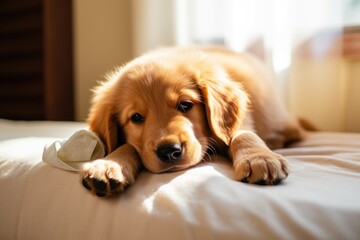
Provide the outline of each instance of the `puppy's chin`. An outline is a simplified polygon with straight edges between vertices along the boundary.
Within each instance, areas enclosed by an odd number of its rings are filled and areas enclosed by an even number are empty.
[[[191,164],[179,164],[181,165],[174,164],[172,165],[167,168],[165,168],[159,172],[157,173],[173,172],[184,170],[189,168],[193,166],[199,164],[197,163],[193,163]]]
[[[156,160],[150,163],[145,161],[143,163],[146,169],[153,173],[159,174],[157,173],[174,172],[184,170],[189,168],[198,164],[201,160],[192,162],[178,163],[163,163],[159,161],[161,160]]]

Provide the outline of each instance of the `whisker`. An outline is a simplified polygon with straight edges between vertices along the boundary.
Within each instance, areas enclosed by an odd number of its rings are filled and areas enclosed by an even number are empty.
[[[204,157],[202,158],[201,162],[212,162],[212,158],[210,154],[205,151],[204,153]]]
[[[217,148],[215,147],[218,147],[218,144],[216,140],[212,138],[207,138],[208,142],[209,142],[208,147],[208,151],[209,149],[211,153],[215,155],[217,154],[216,150]]]
[[[216,156],[217,154],[216,147],[218,144],[216,140],[212,138],[207,137],[205,138],[198,139],[201,141],[199,142],[206,141],[206,148],[203,149],[202,156],[203,156],[201,162],[212,162],[212,156]]]

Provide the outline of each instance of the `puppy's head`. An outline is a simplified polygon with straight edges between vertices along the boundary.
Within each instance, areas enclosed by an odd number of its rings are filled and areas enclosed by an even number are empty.
[[[202,60],[196,61],[193,56],[191,62],[183,60],[179,57],[171,58],[164,57],[164,60],[156,59],[137,61],[129,64],[109,77],[109,81],[97,89],[89,118],[90,129],[97,133],[106,144],[108,154],[122,144],[127,143],[133,146],[137,151],[147,169],[156,173],[180,170],[197,164],[203,159],[204,155],[214,140],[228,145],[235,131],[241,126],[246,109],[247,97],[241,87],[230,81],[224,71]]]

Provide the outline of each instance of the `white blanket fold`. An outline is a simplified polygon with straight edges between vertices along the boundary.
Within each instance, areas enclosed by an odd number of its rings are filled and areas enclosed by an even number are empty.
[[[67,140],[59,140],[45,146],[42,158],[43,158],[43,161],[55,167],[66,170],[71,171],[79,171],[86,162],[101,158],[105,156],[105,148],[102,142],[96,134],[88,130],[80,130],[75,133]]]

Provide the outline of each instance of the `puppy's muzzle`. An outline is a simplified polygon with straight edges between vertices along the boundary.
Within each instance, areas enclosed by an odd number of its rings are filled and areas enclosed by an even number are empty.
[[[183,154],[183,148],[181,144],[179,143],[163,143],[159,145],[156,151],[156,153],[158,157],[162,162],[167,163],[173,163],[177,161],[178,160],[180,160]]]

